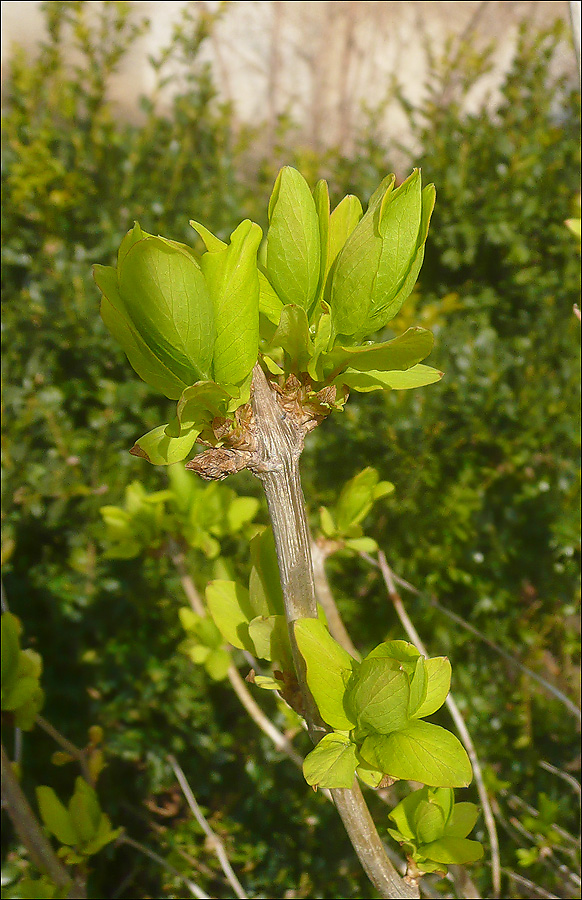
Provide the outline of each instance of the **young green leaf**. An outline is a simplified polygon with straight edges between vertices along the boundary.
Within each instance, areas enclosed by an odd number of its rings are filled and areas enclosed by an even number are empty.
[[[351,550],[357,553],[361,553],[374,554],[378,549],[378,543],[372,538],[364,536],[357,538],[346,538],[343,545],[345,549]]]
[[[145,459],[153,465],[170,465],[183,460],[191,451],[200,433],[199,429],[193,428],[180,437],[169,437],[166,430],[168,426],[162,424],[149,432],[137,441],[130,452],[134,455]]]
[[[311,315],[314,322],[315,332],[313,340],[313,346],[310,350],[311,356],[308,362],[307,369],[310,376],[314,382],[320,382],[324,380],[324,366],[327,356],[327,352],[330,344],[332,327],[331,322],[331,311],[329,305],[323,299]]]
[[[384,658],[396,660],[402,664],[402,667],[411,677],[415,669],[420,654],[414,645],[404,640],[393,640],[379,644],[367,655],[366,660]]]
[[[59,799],[53,789],[47,786],[37,786],[36,790],[37,800],[42,821],[48,830],[63,844],[70,846],[74,846],[79,843],[80,838],[74,826],[69,812]]]
[[[97,829],[94,838],[87,844],[83,848],[83,852],[85,856],[94,855],[107,844],[117,839],[123,829],[121,828],[112,828],[109,818],[104,812],[100,817]]]
[[[259,226],[245,219],[232,234],[229,246],[203,254],[201,261],[201,266],[212,301],[214,314],[215,336],[213,359],[213,375],[216,382],[226,385],[239,385],[250,373],[257,359],[259,330],[259,282],[256,258],[262,232]]]
[[[394,293],[382,279],[381,274],[384,270],[384,262],[388,263],[389,278],[394,273],[391,269],[389,254],[380,260],[378,276],[368,317],[364,327],[364,334],[371,333],[381,328],[397,314],[403,303],[412,291],[416,283],[424,257],[424,247],[426,240],[431,216],[435,202],[435,192],[434,185],[429,185],[422,191],[421,200],[421,218],[414,252],[407,273],[401,280]],[[409,190],[407,197],[407,203],[414,205],[416,198],[415,190]],[[387,211],[388,218],[391,218],[389,209]],[[383,249],[387,245],[384,240]]]
[[[366,737],[359,751],[365,760],[389,775],[400,779],[418,781],[430,786],[457,787],[465,787],[471,782],[472,776],[471,764],[464,748],[455,736],[441,727],[422,721],[414,721],[401,729],[386,735],[374,734]]]
[[[461,802],[455,804],[445,827],[445,836],[450,837],[465,838],[473,829],[479,816],[479,809],[475,804],[468,802]]]
[[[414,821],[415,836],[419,844],[423,844],[428,843],[442,837],[444,833],[445,823],[444,812],[438,804],[428,801],[423,801],[416,810]]]
[[[255,616],[255,612],[250,601],[248,589],[233,581],[216,580],[208,583],[206,590],[206,601],[213,620],[226,642],[237,648],[254,652],[254,646],[248,635],[248,624]]]
[[[307,671],[307,682],[323,720],[333,728],[343,732],[354,728],[355,720],[345,708],[344,699],[347,685],[359,664],[332,638],[324,624],[318,619],[306,619],[297,620],[294,624],[294,632],[298,647],[306,663]]]
[[[382,238],[378,229],[378,214],[380,205],[385,197],[393,190],[395,176],[386,177],[370,199],[367,211],[349,236],[337,257],[332,278],[329,299],[332,312],[332,330],[334,335],[356,336],[363,335],[371,300],[372,292],[382,249]]]
[[[283,303],[263,272],[258,269],[259,287],[259,311],[261,315],[265,317],[268,322],[275,326],[278,326],[283,308]],[[261,330],[261,336],[270,341],[274,330],[270,328],[268,334],[264,334]]]
[[[418,238],[421,222],[422,201],[420,171],[417,169],[396,189],[385,196],[380,207],[378,229],[382,238],[382,246],[367,319],[374,322],[381,321],[383,325],[390,317],[390,305],[411,268],[416,255]]]
[[[261,659],[276,661],[287,671],[294,671],[286,621],[283,615],[266,616],[258,616],[249,622],[249,636],[254,646],[254,655]]]
[[[326,279],[344,245],[358,224],[363,214],[362,206],[358,198],[352,195],[346,195],[330,215],[327,245],[327,255],[325,271],[325,279]]]
[[[326,276],[328,269],[327,265],[328,249],[328,236],[330,221],[330,203],[328,186],[326,181],[322,179],[317,182],[313,193],[313,197],[318,218],[319,226],[320,250],[320,272],[317,290],[315,294],[316,298],[321,298],[324,290]]]
[[[325,357],[324,372],[328,378],[346,367],[359,372],[406,370],[420,362],[429,355],[433,347],[434,339],[432,333],[421,327],[415,326],[392,340],[382,343],[370,344],[357,347],[337,347]]]
[[[78,843],[83,845],[93,840],[96,834],[101,816],[101,811],[96,793],[83,778],[77,777],[75,785],[75,791],[69,802],[68,809],[72,824],[79,837]]]
[[[132,322],[119,292],[117,273],[115,268],[95,265],[93,269],[94,280],[103,294],[100,309],[101,317],[108,330],[119,343],[136,373],[153,388],[171,399],[177,400],[189,382],[184,376],[173,371],[158,349],[149,346]]]
[[[420,850],[422,855],[433,861],[449,865],[457,864],[461,865],[475,862],[483,857],[484,851],[483,847],[479,842],[455,837],[444,837],[421,846]]]
[[[410,712],[410,718],[423,718],[434,713],[443,705],[449,692],[451,679],[451,664],[446,657],[429,658],[425,662],[427,678],[426,696],[415,712]]]
[[[377,470],[371,467],[366,467],[346,483],[342,489],[336,506],[335,515],[337,526],[337,534],[343,536],[349,534],[354,525],[359,524],[371,510],[373,503],[373,492],[379,480]]]
[[[313,786],[331,789],[338,788],[352,788],[357,763],[356,746],[347,736],[333,733],[326,734],[311,752],[306,757],[303,764],[303,773],[308,784]]]
[[[319,511],[320,513],[320,527],[324,536],[328,538],[332,538],[336,536],[337,530],[332,514],[326,507],[322,506]]]
[[[202,381],[188,387],[182,392],[177,405],[177,415],[175,420],[167,426],[167,434],[171,437],[180,437],[194,428],[198,428],[200,434],[206,423],[211,422],[213,418],[226,416],[235,391],[231,393],[221,386],[211,381]]]
[[[346,697],[346,707],[353,716],[361,732],[367,733],[376,732],[387,734],[403,727],[408,721],[408,708],[410,693],[409,678],[395,659],[364,659],[358,671],[357,677],[352,683]]]
[[[306,181],[298,171],[288,166],[282,169],[277,177],[269,205],[269,227],[267,235],[266,270],[269,281],[284,304],[295,304],[309,311],[316,294],[320,276],[320,225],[315,203]]]
[[[163,362],[188,385],[200,380],[210,380],[215,332],[213,306],[202,271],[191,253],[186,252],[182,245],[160,238],[149,236],[131,246],[118,271],[119,292],[130,320],[147,345],[152,348]]]
[[[389,817],[396,825],[397,830],[400,836],[397,840],[415,841],[415,816],[418,808],[428,797],[429,788],[425,787],[409,794],[389,812]]]
[[[384,777],[384,773],[368,765],[367,763],[360,761],[356,769],[356,774],[363,783],[375,789],[379,786]]]
[[[286,361],[286,370],[290,372],[299,372],[306,369],[309,360],[313,353],[313,343],[309,331],[307,315],[304,309],[298,305],[290,304],[283,307],[279,324],[270,342],[269,349],[280,347],[284,350]]]
[[[349,368],[334,379],[334,384],[343,385],[360,392],[366,392],[391,389],[398,390],[405,390],[428,385],[440,381],[443,373],[431,367],[420,364],[403,371],[388,371],[390,372],[372,370],[365,372],[358,372],[353,369]]]
[[[418,710],[422,708],[427,696],[428,680],[428,672],[427,663],[423,656],[419,656],[416,662],[415,670],[410,681],[410,694],[408,710],[408,718],[418,717]]]

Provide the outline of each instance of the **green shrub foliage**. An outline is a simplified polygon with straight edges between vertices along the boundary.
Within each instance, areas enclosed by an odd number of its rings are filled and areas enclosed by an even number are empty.
[[[251,171],[232,138],[230,112],[219,104],[199,51],[214,22],[212,16],[187,13],[168,49],[152,61],[159,87],[142,104],[138,120],[121,115],[108,98],[110,78],[145,28],[126,3],[45,3],[49,32],[36,59],[14,52],[5,89],[3,193],[3,580],[10,605],[43,657],[44,714],[81,746],[91,720],[104,726],[111,761],[98,798],[111,821],[154,843],[144,824],[143,801],[162,807],[173,782],[166,753],[182,754],[198,801],[220,814],[220,827],[244,863],[249,894],[366,897],[369,890],[332,813],[246,724],[229,692],[179,650],[185,639],[177,610],[184,605],[179,579],[164,554],[106,556],[101,506],[123,507],[125,491],[138,478],[148,493],[167,487],[159,472],[126,452],[144,430],[170,420],[176,405],[131,375],[124,355],[103,326],[89,264],[115,265],[120,240],[137,219],[148,234],[171,234],[176,241],[191,243],[190,219],[204,222],[226,243],[230,223],[251,217],[264,228],[273,161]],[[430,649],[452,659],[453,686],[499,802],[518,794],[539,814],[519,814],[538,843],[532,848],[503,839],[502,861],[560,896],[575,896],[559,865],[573,847],[552,826],[577,834],[577,800],[557,777],[538,766],[541,758],[570,773],[578,753],[573,720],[562,704],[429,604],[429,593],[575,700],[577,636],[579,324],[570,311],[579,294],[579,248],[564,221],[578,215],[579,95],[553,71],[561,35],[556,31],[536,37],[524,32],[497,105],[466,115],[463,101],[487,63],[465,47],[434,67],[422,108],[406,107],[420,151],[404,168],[422,167],[423,184],[436,183],[438,195],[419,284],[401,311],[373,337],[383,343],[419,323],[436,335],[431,362],[447,375],[427,391],[354,394],[344,410],[311,434],[304,455],[305,486],[316,529],[318,509],[330,540],[361,541],[361,522],[397,572],[427,592],[408,607]],[[362,651],[402,637],[379,580],[350,551],[333,557],[328,566],[344,617]],[[333,207],[346,193],[366,198],[396,162],[371,128],[363,130],[354,157],[285,155],[283,162],[328,179]],[[202,531],[182,550],[199,586],[249,580],[239,533]],[[378,471],[363,518],[342,529],[337,487],[371,464]],[[108,844],[89,883],[95,897],[112,895],[128,872],[126,852]],[[393,821],[406,851],[441,869],[448,864],[416,819],[407,831],[408,813]],[[25,777],[67,799],[74,795],[74,783],[60,780],[29,747],[26,733]],[[180,849],[201,843],[193,824],[176,817],[156,848],[181,867]],[[182,888],[141,857],[130,889],[138,896]],[[307,277],[304,294],[279,271],[272,275],[306,313],[321,283]],[[437,803],[446,826],[451,820],[443,787],[425,789],[413,814]],[[489,868],[476,862],[471,872],[483,895],[489,890]],[[396,487],[368,514],[374,488],[388,481]],[[351,200],[340,209],[347,230],[361,212]],[[258,497],[257,486],[243,473],[232,487]],[[169,106],[159,104],[165,78],[176,88]],[[290,724],[273,702],[271,710],[282,729]],[[353,325],[345,315],[338,326],[348,337]],[[350,763],[355,751],[329,748]],[[192,653],[202,644],[191,622]],[[508,896],[527,896],[512,881]],[[562,856],[548,865],[546,846]],[[450,724],[439,710],[434,723]],[[335,264],[332,241],[326,264]],[[216,865],[202,849],[201,862]]]

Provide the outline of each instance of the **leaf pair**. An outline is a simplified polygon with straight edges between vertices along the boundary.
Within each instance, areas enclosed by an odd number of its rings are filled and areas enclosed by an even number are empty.
[[[360,664],[336,643],[320,620],[302,619],[295,623],[295,638],[306,663],[308,684],[323,720],[342,737],[327,735],[307,757],[304,772],[309,783],[330,787],[350,787],[356,771],[368,783],[379,783],[383,775],[399,779],[415,780],[433,786],[464,786],[470,783],[472,775],[469,759],[459,740],[443,728],[420,720],[438,710],[448,695],[451,672],[447,658],[424,659],[412,645],[400,640],[379,645]]]
[[[221,553],[219,539],[228,534],[237,534],[249,524],[258,511],[259,502],[255,497],[237,496],[233,490],[220,483],[206,484],[194,478],[179,465],[171,465],[168,469],[170,488],[148,494],[140,482],[134,481],[125,490],[124,508],[110,505],[102,507],[100,511],[106,525],[108,543],[107,556],[114,558],[133,558],[145,550],[155,549],[167,539],[181,537],[192,547],[203,552],[210,559]]]
[[[283,349],[283,368],[273,368],[274,374],[307,372],[316,384],[339,383],[356,390],[403,389],[431,383],[442,377],[437,371],[417,364],[431,352],[432,336],[423,329],[411,329],[405,340],[362,347],[342,346],[359,342],[364,336],[380,329],[395,315],[414,286],[422,261],[429,222],[434,204],[434,186],[423,189],[418,169],[396,190],[394,175],[384,180],[371,199],[365,216],[358,198],[347,195],[330,214],[329,190],[325,181],[318,182],[313,194],[301,174],[291,167],[284,167],[279,173],[269,204],[269,226],[261,276],[260,305],[268,366],[274,366],[273,352]]]
[[[220,681],[225,678],[231,663],[230,653],[223,645],[223,637],[211,618],[198,615],[188,607],[184,607],[179,610],[180,620],[189,637],[180,646],[180,650],[190,657],[195,664],[202,665],[213,680]]]
[[[133,366],[143,379],[171,399],[178,399],[186,387],[201,381],[212,381],[225,386],[241,384],[249,374],[256,360],[258,348],[258,277],[256,267],[256,252],[262,236],[260,227],[246,219],[232,234],[230,245],[224,244],[200,226],[195,226],[207,240],[207,252],[198,261],[192,249],[183,244],[146,233],[138,224],[124,237],[119,250],[117,268],[94,265],[94,278],[103,295],[101,311],[106,324],[121,344]]]
[[[266,529],[251,541],[252,566],[248,589],[234,581],[216,580],[209,583],[206,590],[206,601],[213,620],[226,642],[239,649],[247,650],[258,658],[277,662],[286,670],[293,671],[292,661],[272,529]]]
[[[45,786],[36,787],[37,799],[42,820],[47,829],[68,849],[62,854],[70,864],[75,864],[96,853],[106,845],[117,838],[122,829],[113,829],[107,815],[102,812],[95,790],[83,778],[77,777],[75,784],[75,790],[66,808],[52,788]]]
[[[369,513],[376,502],[394,491],[394,486],[391,482],[379,480],[378,472],[372,467],[367,467],[347,482],[341,490],[336,506],[331,510],[326,507],[320,507],[320,516],[321,530],[327,539],[342,541],[344,546],[355,551],[373,552],[377,547],[376,542],[371,538],[363,536],[361,523]]]
[[[312,194],[303,176],[292,167],[283,167],[278,176],[269,202],[269,226],[264,264],[267,278],[283,306],[292,305],[306,312],[310,325],[316,323],[321,313],[321,300],[327,301],[331,310],[331,337],[342,335],[357,341],[382,327],[395,316],[413,287],[421,267],[430,218],[435,200],[434,185],[422,189],[420,171],[416,170],[395,190],[395,175],[388,176],[372,196],[365,216],[358,198],[348,194],[330,214],[329,190],[326,181],[320,180]],[[278,320],[267,313],[267,318],[278,325]],[[276,308],[276,304],[269,304],[267,309]]]
[[[448,864],[464,864],[473,862],[483,857],[483,848],[479,842],[466,839],[477,821],[479,810],[474,804],[467,802],[455,803],[453,791],[449,788],[435,788],[425,787],[410,794],[393,809],[390,816],[396,827],[387,829],[391,836],[401,843],[418,870],[422,872],[438,871],[446,874]]]
[[[194,225],[207,243],[207,252],[198,260],[191,248],[183,244],[146,233],[137,223],[124,238],[119,249],[117,267],[93,266],[94,278],[102,293],[101,314],[106,325],[122,346],[132,366],[145,382],[171,399],[179,400],[176,419],[168,425],[160,426],[140,440],[136,453],[156,464],[169,464],[185,457],[204,428],[215,416],[228,414],[247,399],[251,373],[258,354],[259,288],[256,254],[262,235],[260,227],[246,219],[233,233],[228,246],[200,226]]]
[[[424,247],[435,199],[434,185],[430,185],[422,191],[420,171],[416,169],[398,188],[394,190],[395,176],[388,176],[372,196],[365,214],[349,234],[334,263],[329,296],[332,318],[332,334],[350,337],[357,341],[383,327],[396,315],[413,288],[419,273],[424,255]]]

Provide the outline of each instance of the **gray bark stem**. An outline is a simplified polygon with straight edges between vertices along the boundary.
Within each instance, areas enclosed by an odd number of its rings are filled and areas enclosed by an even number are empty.
[[[295,642],[293,623],[299,618],[317,618],[317,609],[307,519],[299,472],[299,460],[306,432],[288,416],[277,401],[276,392],[269,384],[258,363],[254,370],[252,400],[256,463],[251,468],[263,483],[272,524],[280,571],[284,601],[297,677],[303,700],[305,717],[311,738],[316,743],[324,734],[319,715],[306,681],[305,664]],[[386,853],[358,785],[352,788],[331,790],[331,794],[353,846],[366,873],[383,898],[409,900],[419,897],[418,886],[400,877]]]

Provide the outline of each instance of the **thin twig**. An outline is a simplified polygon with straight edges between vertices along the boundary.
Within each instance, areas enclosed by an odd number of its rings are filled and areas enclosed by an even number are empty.
[[[278,750],[288,756],[298,768],[302,770],[303,758],[297,752],[288,739],[276,728],[258,705],[235,666],[231,664],[227,673],[228,678],[241,703],[255,723],[270,739]]]
[[[511,870],[502,867],[502,873],[506,875],[514,881],[530,890],[535,892],[537,896],[544,898],[547,900],[561,900],[558,896],[553,894],[521,875]]]
[[[580,876],[567,867],[564,863],[560,863],[556,858],[553,850],[544,840],[543,836],[534,834],[522,824],[518,817],[512,816],[509,820],[510,825],[514,828],[516,832],[532,844],[539,849],[539,861],[553,873],[559,872],[562,877],[573,886],[579,889],[581,882]]]
[[[184,555],[172,541],[170,547],[170,557],[176,568],[180,578],[180,582],[193,611],[198,615],[202,616],[206,616],[206,609],[192,578],[186,568],[184,560]]]
[[[303,758],[296,752],[291,743],[272,723],[257,703],[237,670],[235,665],[231,664],[227,672],[227,676],[238,698],[245,709],[255,723],[274,744],[278,750],[288,756],[298,768],[302,768]],[[192,578],[185,568],[183,558],[176,554],[171,557],[178,570],[182,586],[193,610],[199,615],[206,616],[207,612]],[[256,668],[256,661],[252,663]]]
[[[197,884],[186,877],[159,855],[145,845],[122,833],[117,840],[116,844],[125,844],[132,847],[148,857],[159,865],[183,883],[197,900],[212,900],[212,898],[200,888]]]
[[[524,811],[534,818],[540,818],[540,812],[525,801],[520,796],[510,794],[505,791],[500,791],[501,795],[507,798],[507,803],[510,808],[515,810],[520,809]],[[580,839],[575,837],[569,832],[559,826],[555,823],[552,823],[552,829],[562,836],[566,842],[574,846],[570,848],[560,846],[557,848],[566,853],[576,854],[576,850],[580,848]]]
[[[396,574],[392,573],[394,581],[416,596],[428,603],[483,642],[506,660],[510,664],[538,682],[543,688],[566,706],[578,720],[582,721],[582,711],[561,691],[537,673],[526,666],[508,652],[495,643],[487,636],[457,614],[446,608],[433,597],[419,590],[407,581]],[[368,554],[360,553],[360,556],[372,566],[379,567],[377,560]]]
[[[484,820],[489,836],[491,851],[492,876],[494,896],[499,898],[501,888],[499,847],[499,842],[493,814],[487,790],[485,786],[481,766],[473,742],[463,717],[453,697],[450,693],[445,702],[471,761],[476,785],[483,809]],[[427,651],[419,635],[405,610],[402,600],[396,589],[391,570],[387,563],[384,553],[379,550],[378,561],[387,590],[398,616],[410,639],[422,655],[428,657]]]
[[[48,721],[40,715],[37,715],[35,719],[36,724],[43,730],[67,753],[77,761],[81,769],[83,777],[90,785],[94,786],[95,780],[91,774],[85,752],[79,748],[63,735]]]
[[[328,581],[325,569],[325,561],[330,554],[320,542],[311,541],[311,550],[315,588],[318,599],[324,610],[330,632],[336,641],[351,655],[356,659],[360,659],[360,655],[353,643],[341,617]]]
[[[185,798],[195,818],[212,846],[227,879],[239,900],[248,900],[247,895],[232,868],[228,859],[223,843],[209,825],[202,812],[195,798],[184,773],[177,761],[172,755],[168,755],[168,759],[179,783]]]
[[[582,802],[582,788],[579,782],[571,775],[543,760],[538,761],[539,766],[549,772],[561,778],[569,784],[570,786],[576,793],[580,802]]]

